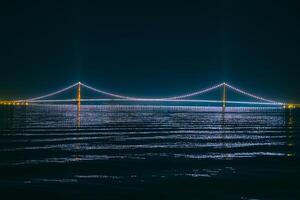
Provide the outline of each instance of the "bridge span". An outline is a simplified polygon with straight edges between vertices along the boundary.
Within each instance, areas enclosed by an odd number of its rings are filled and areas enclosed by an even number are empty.
[[[4,100],[0,101],[0,105],[13,106],[27,106],[32,104],[47,103],[77,103],[79,107],[82,102],[150,102],[161,102],[170,103],[174,102],[189,103],[211,103],[216,104],[224,108],[224,109],[228,106],[242,105],[249,106],[273,106],[285,108],[289,109],[293,109],[300,108],[300,104],[288,103],[279,102],[274,100],[269,99],[250,93],[224,82],[204,89],[189,93],[177,96],[166,97],[162,98],[146,98],[127,96],[119,94],[108,92],[101,90],[80,82],[78,82],[69,86],[51,93],[37,97],[27,99],[15,100]],[[218,89],[222,90],[222,94],[220,99],[196,99],[194,98]],[[254,100],[250,101],[229,100],[227,92],[228,90],[232,90],[232,91],[245,96]],[[76,98],[66,99],[57,99],[49,98],[56,96],[69,90],[76,89],[77,93]],[[81,92],[82,88],[92,91],[106,97],[104,98],[83,98]]]

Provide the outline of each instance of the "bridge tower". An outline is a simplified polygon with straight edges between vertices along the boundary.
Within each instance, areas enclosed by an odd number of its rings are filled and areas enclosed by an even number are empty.
[[[223,111],[225,111],[226,105],[227,94],[226,93],[226,83],[223,83],[223,87],[222,102],[222,107]]]
[[[81,83],[79,82],[77,86],[77,106],[79,111],[80,111],[81,101]]]

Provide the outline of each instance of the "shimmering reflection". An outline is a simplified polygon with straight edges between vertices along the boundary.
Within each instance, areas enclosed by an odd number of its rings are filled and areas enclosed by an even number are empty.
[[[111,189],[107,180],[114,184],[131,184],[133,188],[141,183],[156,184],[163,180],[174,181],[196,181],[193,186],[205,187],[202,181],[208,179],[214,181],[221,179],[233,184],[237,184],[240,180],[248,177],[255,176],[263,182],[268,180],[270,176],[277,180],[284,178],[288,179],[292,177],[290,173],[294,173],[298,162],[297,154],[299,150],[297,146],[299,130],[299,112],[280,109],[263,108],[226,108],[226,112],[222,112],[221,108],[147,107],[135,106],[102,106],[68,105],[63,106],[47,105],[39,106],[32,106],[16,108],[0,108],[0,169],[2,173],[2,183],[15,181],[16,185],[29,184],[64,184],[69,183],[81,185],[89,182],[92,186],[101,185],[107,189]],[[250,196],[259,199],[265,197],[263,193],[259,196]]]

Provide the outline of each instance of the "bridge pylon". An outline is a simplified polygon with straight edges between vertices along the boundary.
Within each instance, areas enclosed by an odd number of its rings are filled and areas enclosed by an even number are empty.
[[[77,100],[76,98],[77,102],[77,106],[79,111],[80,111],[81,101],[81,82],[78,82],[77,89]]]
[[[223,86],[222,101],[222,107],[224,112],[226,107],[227,94],[226,91],[227,93],[226,88],[226,84],[224,81]]]

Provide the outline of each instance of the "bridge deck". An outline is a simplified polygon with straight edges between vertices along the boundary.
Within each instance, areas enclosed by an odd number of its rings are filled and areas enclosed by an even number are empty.
[[[200,103],[219,104],[224,107],[230,106],[233,107],[236,105],[240,105],[263,106],[271,106],[282,107],[288,109],[293,109],[300,108],[300,104],[278,102],[273,100],[267,99],[245,91],[224,82],[214,86],[183,95],[163,98],[141,98],[126,96],[114,93],[107,92],[90,86],[82,83],[78,82],[69,86],[54,92],[41,96],[33,98],[20,100],[0,100],[0,105],[17,106],[26,106],[30,104],[47,103],[68,103],[77,102],[78,106],[83,102],[101,102],[99,101],[114,102],[128,101],[137,102],[147,102],[151,103],[156,102],[162,102],[193,103]],[[223,89],[223,97],[219,100],[197,100],[193,98],[195,97],[218,89]],[[68,99],[54,100],[49,97],[51,97],[62,93],[68,90],[73,89],[77,87],[77,95],[76,99]],[[228,99],[227,92],[228,89],[252,99],[255,99],[255,101],[231,101]],[[81,93],[81,88],[85,88],[92,92],[95,92],[99,95],[105,96],[101,99],[86,99],[82,98]]]

